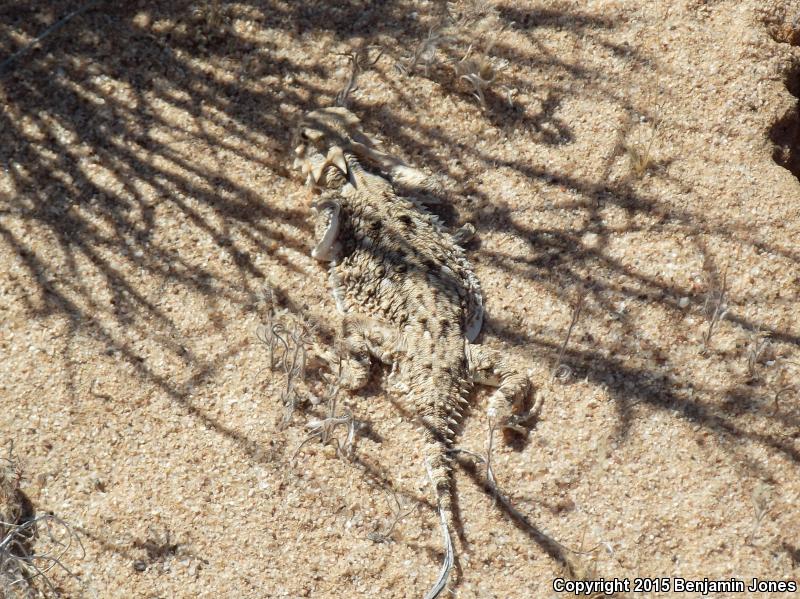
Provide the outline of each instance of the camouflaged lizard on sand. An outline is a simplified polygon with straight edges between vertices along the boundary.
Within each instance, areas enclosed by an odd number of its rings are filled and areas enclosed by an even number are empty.
[[[438,578],[425,599],[438,597],[447,584],[454,562],[451,469],[453,435],[474,382],[498,387],[489,399],[488,416],[498,425],[517,430],[525,417],[518,415],[530,388],[528,378],[510,369],[496,351],[473,344],[483,323],[483,301],[480,286],[460,244],[475,230],[468,225],[450,234],[437,217],[427,210],[419,199],[400,197],[395,191],[396,185],[424,192],[434,186],[424,174],[379,149],[376,143],[361,132],[358,118],[345,108],[326,108],[309,113],[299,127],[295,163],[313,192],[317,242],[311,255],[328,264],[329,280],[338,310],[343,314],[342,330],[351,376],[343,385],[354,390],[367,382],[371,357],[388,364],[400,365],[422,429],[425,467],[435,494],[446,555]]]

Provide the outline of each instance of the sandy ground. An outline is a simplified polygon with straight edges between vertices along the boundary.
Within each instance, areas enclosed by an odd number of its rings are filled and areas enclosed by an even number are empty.
[[[317,371],[309,372],[290,424],[282,427],[284,376],[272,371],[257,332],[269,313],[259,297],[265,287],[329,342],[333,305],[321,267],[309,256],[313,235],[302,185],[290,170],[292,126],[305,111],[331,104],[347,78],[347,53],[361,43],[381,45],[385,52],[351,95],[351,108],[390,150],[443,179],[449,223],[474,222],[479,235],[468,251],[485,291],[488,315],[481,342],[506,352],[546,396],[541,418],[524,442],[496,445],[492,457],[497,480],[524,519],[517,518],[487,492],[485,468],[465,456],[456,472],[462,574],[456,597],[554,597],[550,581],[563,573],[558,546],[543,541],[542,533],[580,554],[586,576],[800,579],[800,248],[800,113],[800,4],[791,0],[556,1],[498,2],[491,26],[474,35],[455,26],[413,72],[398,71],[425,39],[435,38],[442,5],[431,2],[334,3],[251,0],[236,3],[100,2],[4,67],[0,80],[0,440],[11,441],[24,471],[22,489],[38,513],[53,512],[80,533],[87,554],[70,551],[63,561],[100,597],[420,597],[437,575],[441,543],[413,425],[379,369],[367,391],[339,399],[361,424],[352,459],[337,456],[334,444],[305,443],[307,422],[324,414]],[[0,2],[0,57],[12,55],[80,2]],[[507,66],[488,90],[485,109],[455,70],[471,40],[477,55]],[[458,446],[485,454],[485,390],[476,392]],[[382,544],[367,536],[387,529],[396,510],[394,496],[407,514]],[[550,381],[580,296],[585,297],[555,380]],[[53,574],[65,597],[81,595],[73,579]],[[464,3],[451,7],[455,17],[469,10]]]

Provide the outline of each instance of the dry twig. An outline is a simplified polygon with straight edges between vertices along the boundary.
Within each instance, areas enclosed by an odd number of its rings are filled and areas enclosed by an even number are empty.
[[[10,72],[10,68],[14,62],[27,53],[38,46],[43,40],[57,31],[75,17],[89,10],[98,4],[99,0],[92,0],[70,12],[47,28],[28,44],[18,50],[0,63],[0,77],[7,73],[5,72]]]
[[[724,319],[728,312],[727,297],[727,266],[723,273],[721,284],[718,289],[711,288],[705,302],[705,309],[707,313],[710,311],[710,318],[708,328],[703,338],[703,353],[707,352],[715,327],[720,321]],[[714,306],[711,312],[709,306]]]
[[[485,456],[464,449],[454,448],[448,452],[452,455],[465,454],[486,465],[486,487],[491,493],[496,504],[500,505],[510,516],[523,525],[546,550],[551,556],[564,566],[570,576],[574,576],[582,569],[579,561],[574,556],[594,552],[596,548],[589,551],[575,551],[565,546],[531,524],[527,516],[515,507],[509,498],[499,486],[492,465],[493,438],[497,425],[490,418],[487,439],[487,452]]]
[[[357,422],[350,411],[346,409],[343,415],[337,416],[337,399],[340,386],[342,370],[342,364],[339,360],[339,369],[337,375],[329,384],[326,394],[328,402],[328,413],[327,418],[311,420],[306,425],[310,430],[309,434],[298,447],[292,456],[292,462],[305,444],[316,438],[325,446],[331,439],[335,442],[338,457],[352,458],[357,426]],[[343,445],[335,435],[335,431],[340,426],[344,426],[348,432]]]
[[[376,530],[367,534],[367,538],[377,543],[387,543],[392,540],[390,535],[397,524],[416,510],[419,504],[413,505],[404,512],[397,495],[394,491],[390,494],[386,491],[387,495],[394,499],[393,518],[385,532],[380,532]]]
[[[304,322],[287,311],[276,307],[273,292],[267,287],[264,291],[264,300],[268,307],[267,314],[267,322],[257,330],[257,338],[268,348],[270,370],[281,370],[285,376],[285,384],[281,394],[281,400],[285,408],[283,420],[284,425],[290,421],[298,401],[296,384],[305,378],[307,359],[307,349],[312,331]]]
[[[583,308],[587,293],[587,289],[581,288],[578,295],[566,336],[559,351],[559,355],[550,377],[550,383],[557,377],[563,379],[568,378],[571,373],[571,369],[562,362],[566,349],[571,337],[573,330],[577,323]]]
[[[775,393],[773,405],[774,405],[773,414],[777,414],[780,409],[780,398],[784,395],[788,393],[795,393],[797,390],[795,386],[791,385],[792,386],[787,386],[780,389]]]
[[[52,596],[62,596],[48,574],[55,569],[59,569],[78,582],[84,594],[94,595],[93,591],[68,568],[63,559],[73,547],[78,547],[81,560],[86,554],[79,538],[68,523],[53,515],[47,514],[26,519],[22,506],[22,495],[19,488],[22,472],[13,454],[13,447],[9,446],[8,456],[0,458],[0,597],[7,599],[39,596],[43,593]]]
[[[79,537],[69,524],[54,515],[45,514],[19,524],[1,523],[9,531],[0,541],[0,597],[28,596],[28,589],[38,582],[44,586],[47,592],[53,596],[62,596],[48,574],[55,569],[59,569],[78,582],[84,593],[96,597],[96,593],[74,573],[69,568],[62,559],[74,546],[79,550],[81,560],[85,557],[85,551]],[[45,545],[47,549],[34,551],[30,549],[31,540],[35,538],[37,545]]]
[[[747,356],[747,360],[748,376],[753,380],[758,379],[758,374],[757,370],[759,362],[762,357],[771,344],[768,333],[764,335],[759,328],[752,333]]]
[[[357,80],[359,75],[364,71],[374,66],[381,57],[383,53],[383,49],[376,46],[372,46],[362,45],[354,51],[344,54],[339,55],[348,57],[351,67],[350,73],[344,88],[337,94],[335,102],[336,106],[346,107],[350,94],[357,89]],[[379,54],[372,60],[369,59],[369,52],[373,49],[377,49]]]
[[[437,48],[444,43],[448,42],[451,38],[443,33],[447,25],[447,20],[443,19],[436,25],[429,29],[426,37],[418,43],[410,59],[408,59],[409,64],[407,68],[403,64],[398,64],[397,67],[402,72],[408,71],[414,74],[419,64],[423,64],[425,76],[429,76],[429,70],[435,58]]]
[[[478,99],[483,109],[487,107],[485,92],[496,80],[499,73],[508,67],[508,62],[504,60],[495,61],[485,56],[469,57],[473,47],[470,45],[463,59],[456,64],[456,72],[460,79],[467,81],[472,87],[472,95]]]

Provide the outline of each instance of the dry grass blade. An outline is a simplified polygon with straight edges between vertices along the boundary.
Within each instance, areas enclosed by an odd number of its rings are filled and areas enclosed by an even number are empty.
[[[437,52],[440,48],[447,57],[446,64],[454,70],[456,78],[470,84],[471,93],[479,102],[482,108],[487,108],[486,92],[497,79],[500,72],[509,66],[508,60],[491,59],[491,52],[497,39],[514,22],[508,23],[499,18],[497,10],[490,4],[481,0],[462,4],[457,15],[451,14],[448,4],[442,4],[443,13],[436,24],[428,29],[426,37],[418,43],[411,57],[404,60],[405,64],[398,64],[397,69],[401,72],[414,73],[421,64],[427,78],[430,74],[430,68],[434,65]],[[506,88],[507,101],[513,106],[512,90]],[[463,56],[459,61],[458,56]]]
[[[425,77],[429,75],[430,68],[435,59],[436,52],[439,46],[449,41],[450,37],[444,34],[443,32],[447,26],[447,20],[442,20],[436,26],[429,28],[428,32],[425,38],[419,42],[412,56],[408,61],[409,65],[407,70],[413,74],[421,63],[424,67]],[[402,72],[407,69],[399,63],[398,67]]]
[[[657,120],[653,125],[650,137],[646,144],[641,142],[630,144],[625,146],[628,156],[630,167],[632,172],[636,178],[641,178],[650,168],[653,164],[652,151],[653,145],[658,136],[660,120]]]
[[[81,559],[86,555],[78,536],[66,522],[53,515],[47,514],[36,517],[26,517],[23,511],[23,496],[19,488],[22,472],[13,454],[13,448],[9,446],[8,456],[0,459],[0,597],[6,599],[41,596],[62,596],[52,581],[49,573],[55,569],[60,570],[79,583],[83,593],[94,596],[94,592],[70,570],[63,559],[71,549],[77,548]]]
[[[704,353],[708,351],[709,344],[717,324],[724,319],[728,312],[727,299],[727,266],[723,273],[721,283],[718,289],[711,289],[706,299],[705,308],[707,313],[710,312],[709,324],[706,332],[703,338],[703,347],[702,352]]]
[[[751,497],[754,513],[754,520],[753,527],[745,542],[749,545],[752,545],[756,534],[765,515],[767,514],[769,506],[769,487],[765,484],[760,484],[754,490]]]
[[[467,455],[473,458],[479,463],[485,464],[487,471],[487,480],[491,491],[496,501],[498,500],[498,495],[499,491],[492,466],[492,455],[494,444],[493,440],[497,425],[490,417],[487,438],[487,450],[485,456],[479,454],[468,450],[454,448],[449,451],[450,454],[455,455],[462,454]]]
[[[351,93],[358,89],[357,82],[359,75],[376,64],[383,54],[383,49],[376,46],[366,46],[362,45],[356,50],[350,53],[340,55],[348,57],[351,67],[347,82],[342,90],[337,94],[335,102],[337,106],[346,107]],[[369,53],[373,48],[378,50],[377,56],[371,60],[369,58]]]
[[[7,457],[0,457],[0,537],[4,537],[9,532],[9,527],[15,525],[22,515],[21,504],[19,500],[19,491],[22,471],[13,454],[13,444],[9,444]]]
[[[97,596],[95,592],[68,567],[63,559],[73,547],[79,552],[79,559],[85,559],[85,550],[78,535],[67,522],[53,515],[46,514],[17,525],[11,525],[8,532],[0,542],[0,588],[4,594],[0,593],[3,597],[28,596],[19,594],[19,589],[25,589],[25,593],[38,584],[46,589],[45,593],[54,596],[62,596],[48,574],[55,569],[60,570],[68,576],[78,582],[82,590],[82,595]],[[46,547],[35,551],[29,548],[33,538],[37,545]],[[3,522],[2,526],[9,527],[9,523]]]
[[[465,56],[456,66],[456,71],[460,78],[468,82],[472,87],[472,95],[478,99],[482,107],[486,109],[487,105],[485,94],[489,87],[496,81],[498,74],[508,66],[507,61],[494,61],[485,57],[469,57],[470,48]]]
[[[337,449],[337,455],[348,459],[352,457],[357,426],[357,422],[349,410],[345,410],[344,415],[337,415],[337,399],[341,381],[342,367],[340,360],[337,376],[329,383],[326,395],[328,403],[328,415],[324,418],[309,421],[306,426],[310,429],[310,433],[297,448],[292,456],[291,461],[296,458],[303,446],[318,437],[323,446],[333,439]],[[343,444],[334,435],[339,426],[344,426],[348,432]]]
[[[780,389],[776,392],[774,398],[774,402],[773,413],[776,414],[780,411],[780,399],[783,395],[788,394],[796,393],[797,389],[793,386],[788,386]]]
[[[256,332],[258,338],[268,349],[270,370],[282,371],[285,377],[285,383],[281,393],[281,401],[286,409],[282,421],[284,425],[290,421],[299,399],[296,388],[297,384],[305,379],[307,360],[307,347],[310,343],[312,328],[286,310],[279,309],[275,304],[274,294],[267,287],[263,298],[268,307],[266,322]]]
[[[393,518],[386,531],[380,532],[376,530],[367,534],[367,538],[377,543],[387,543],[391,541],[391,534],[397,524],[416,510],[418,506],[416,504],[404,511],[396,493],[385,491],[394,501],[394,505],[392,509],[393,513]]]
[[[747,357],[747,363],[748,375],[752,381],[758,379],[758,365],[770,346],[771,342],[769,335],[762,333],[760,329],[756,329],[751,336]]]
[[[571,321],[569,326],[563,343],[562,343],[556,363],[551,373],[550,382],[557,378],[568,378],[571,373],[571,369],[567,365],[563,364],[563,358],[567,347],[574,329],[578,321],[584,305],[587,294],[586,288],[579,291],[572,315]]]

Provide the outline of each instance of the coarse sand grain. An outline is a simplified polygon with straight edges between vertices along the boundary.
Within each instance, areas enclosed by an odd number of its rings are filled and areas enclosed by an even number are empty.
[[[275,0],[94,3],[26,50],[26,46],[82,2],[0,2],[0,441],[12,440],[23,470],[22,490],[38,513],[52,512],[79,533],[87,553],[63,559],[100,598],[421,597],[436,577],[442,545],[407,399],[390,393],[384,370],[360,394],[339,393],[339,414],[351,413],[357,425],[352,455],[308,437],[307,423],[326,414],[324,383],[313,364],[295,381],[296,407],[285,424],[285,369],[273,367],[260,335],[273,309],[301,321],[320,344],[332,344],[334,304],[323,269],[309,254],[313,243],[307,194],[291,167],[293,126],[308,110],[331,105],[349,77],[351,52],[368,45],[369,60],[346,101],[384,148],[441,179],[447,201],[435,208],[450,226],[473,222],[478,234],[467,250],[485,292],[487,315],[481,342],[506,353],[544,395],[543,412],[526,440],[493,447],[493,474],[514,509],[492,497],[483,464],[464,453],[455,472],[461,550],[457,598],[555,597],[551,581],[565,574],[544,534],[584,564],[584,578],[800,579],[800,119],[800,6],[794,0],[618,0],[495,2],[338,2]],[[485,455],[487,391],[477,390],[457,442],[462,449]],[[80,597],[81,586],[63,572],[51,573],[63,596]],[[568,342],[563,344],[580,297],[583,305]]]

